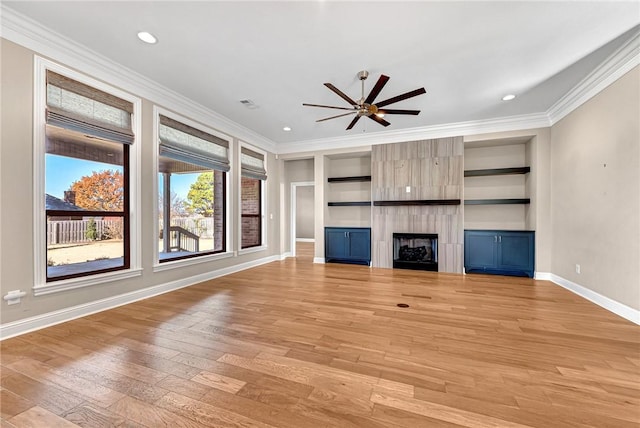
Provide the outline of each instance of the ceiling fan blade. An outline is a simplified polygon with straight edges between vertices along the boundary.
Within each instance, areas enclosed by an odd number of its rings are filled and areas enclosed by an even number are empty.
[[[327,108],[344,110],[354,110],[354,108],[339,107],[335,106],[322,105],[314,104],[304,103],[301,105],[306,106],[316,107]]]
[[[348,126],[346,129],[347,130],[348,130],[352,129],[355,124],[357,123],[361,116],[359,115],[357,116],[356,116]]]
[[[316,122],[320,122],[324,121],[341,117],[348,115],[354,114],[358,111],[353,111],[351,112],[342,114],[317,120],[316,121]]]
[[[421,88],[393,97],[376,104],[378,108],[407,99],[412,97],[426,93],[426,90],[423,88]]]
[[[340,90],[330,83],[324,83],[324,85],[335,93],[349,103],[349,104],[353,106],[357,106],[358,104],[348,96],[341,91]]]
[[[381,91],[389,79],[389,77],[385,75],[381,75],[364,102],[364,103],[368,104],[372,104],[375,99]]]
[[[385,114],[397,114],[414,115],[418,115],[420,112],[420,110],[411,110],[391,109],[380,109],[379,108],[378,113]]]
[[[377,122],[386,127],[390,125],[390,123],[376,115],[377,114],[372,114],[368,116],[371,119]]]

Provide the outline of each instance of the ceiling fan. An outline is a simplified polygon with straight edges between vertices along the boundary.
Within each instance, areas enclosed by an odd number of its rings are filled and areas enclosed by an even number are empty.
[[[395,114],[418,115],[421,110],[384,109],[385,106],[419,95],[426,93],[424,88],[417,89],[385,100],[374,104],[375,99],[379,94],[390,78],[382,74],[366,98],[364,96],[364,82],[369,75],[368,71],[360,71],[357,76],[361,82],[362,89],[361,93],[361,97],[357,102],[352,99],[330,83],[324,83],[324,85],[350,104],[351,108],[334,106],[304,103],[303,106],[327,108],[342,110],[347,110],[350,112],[317,120],[316,123],[349,115],[356,114],[356,116],[346,128],[348,131],[357,123],[361,116],[365,116],[386,127],[391,124],[382,118],[388,114]]]

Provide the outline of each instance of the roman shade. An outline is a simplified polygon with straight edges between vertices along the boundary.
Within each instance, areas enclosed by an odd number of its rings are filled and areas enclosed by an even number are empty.
[[[132,144],[135,138],[132,128],[131,116],[133,112],[133,103],[48,70],[47,75],[47,98],[46,121],[47,127],[53,126],[80,133],[88,136],[125,144]],[[48,136],[53,133],[47,132]]]
[[[159,134],[160,142],[160,155],[174,160],[203,167],[209,169],[218,170],[226,172],[230,170],[228,155],[229,142],[226,140],[187,125],[160,114]]]
[[[245,147],[241,147],[241,177],[250,178],[261,180],[266,180],[267,178],[265,166],[264,155],[251,150]]]

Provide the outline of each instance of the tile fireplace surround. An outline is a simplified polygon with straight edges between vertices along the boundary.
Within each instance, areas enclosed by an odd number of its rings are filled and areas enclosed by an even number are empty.
[[[372,146],[372,197],[374,202],[372,209],[372,266],[377,267],[393,268],[393,233],[411,233],[434,234],[438,235],[438,271],[442,272],[463,273],[463,242],[464,238],[463,219],[463,205],[449,203],[448,201],[462,199],[462,192],[464,169],[463,160],[464,148],[462,136],[447,138]],[[414,205],[412,201],[427,200],[431,201],[444,200],[442,205]],[[406,201],[407,205],[376,205],[375,201]]]

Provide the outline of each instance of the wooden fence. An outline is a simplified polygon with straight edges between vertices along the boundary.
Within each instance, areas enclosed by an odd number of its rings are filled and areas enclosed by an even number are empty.
[[[122,219],[111,219],[107,220],[97,219],[93,220],[87,219],[81,220],[71,220],[47,221],[47,245],[84,243],[108,238],[119,237],[114,235],[122,233],[123,225]]]
[[[97,219],[93,220],[94,227],[90,225],[91,220],[87,219],[81,220],[57,220],[47,221],[47,245],[84,243],[108,238],[112,236],[115,231],[123,232],[122,219],[107,219],[109,220]],[[213,238],[214,229],[213,218],[204,218],[189,217],[185,218],[171,218],[171,226],[177,226],[201,238]],[[158,226],[162,231],[163,223],[161,219]],[[90,232],[91,227],[95,229],[95,233]]]

